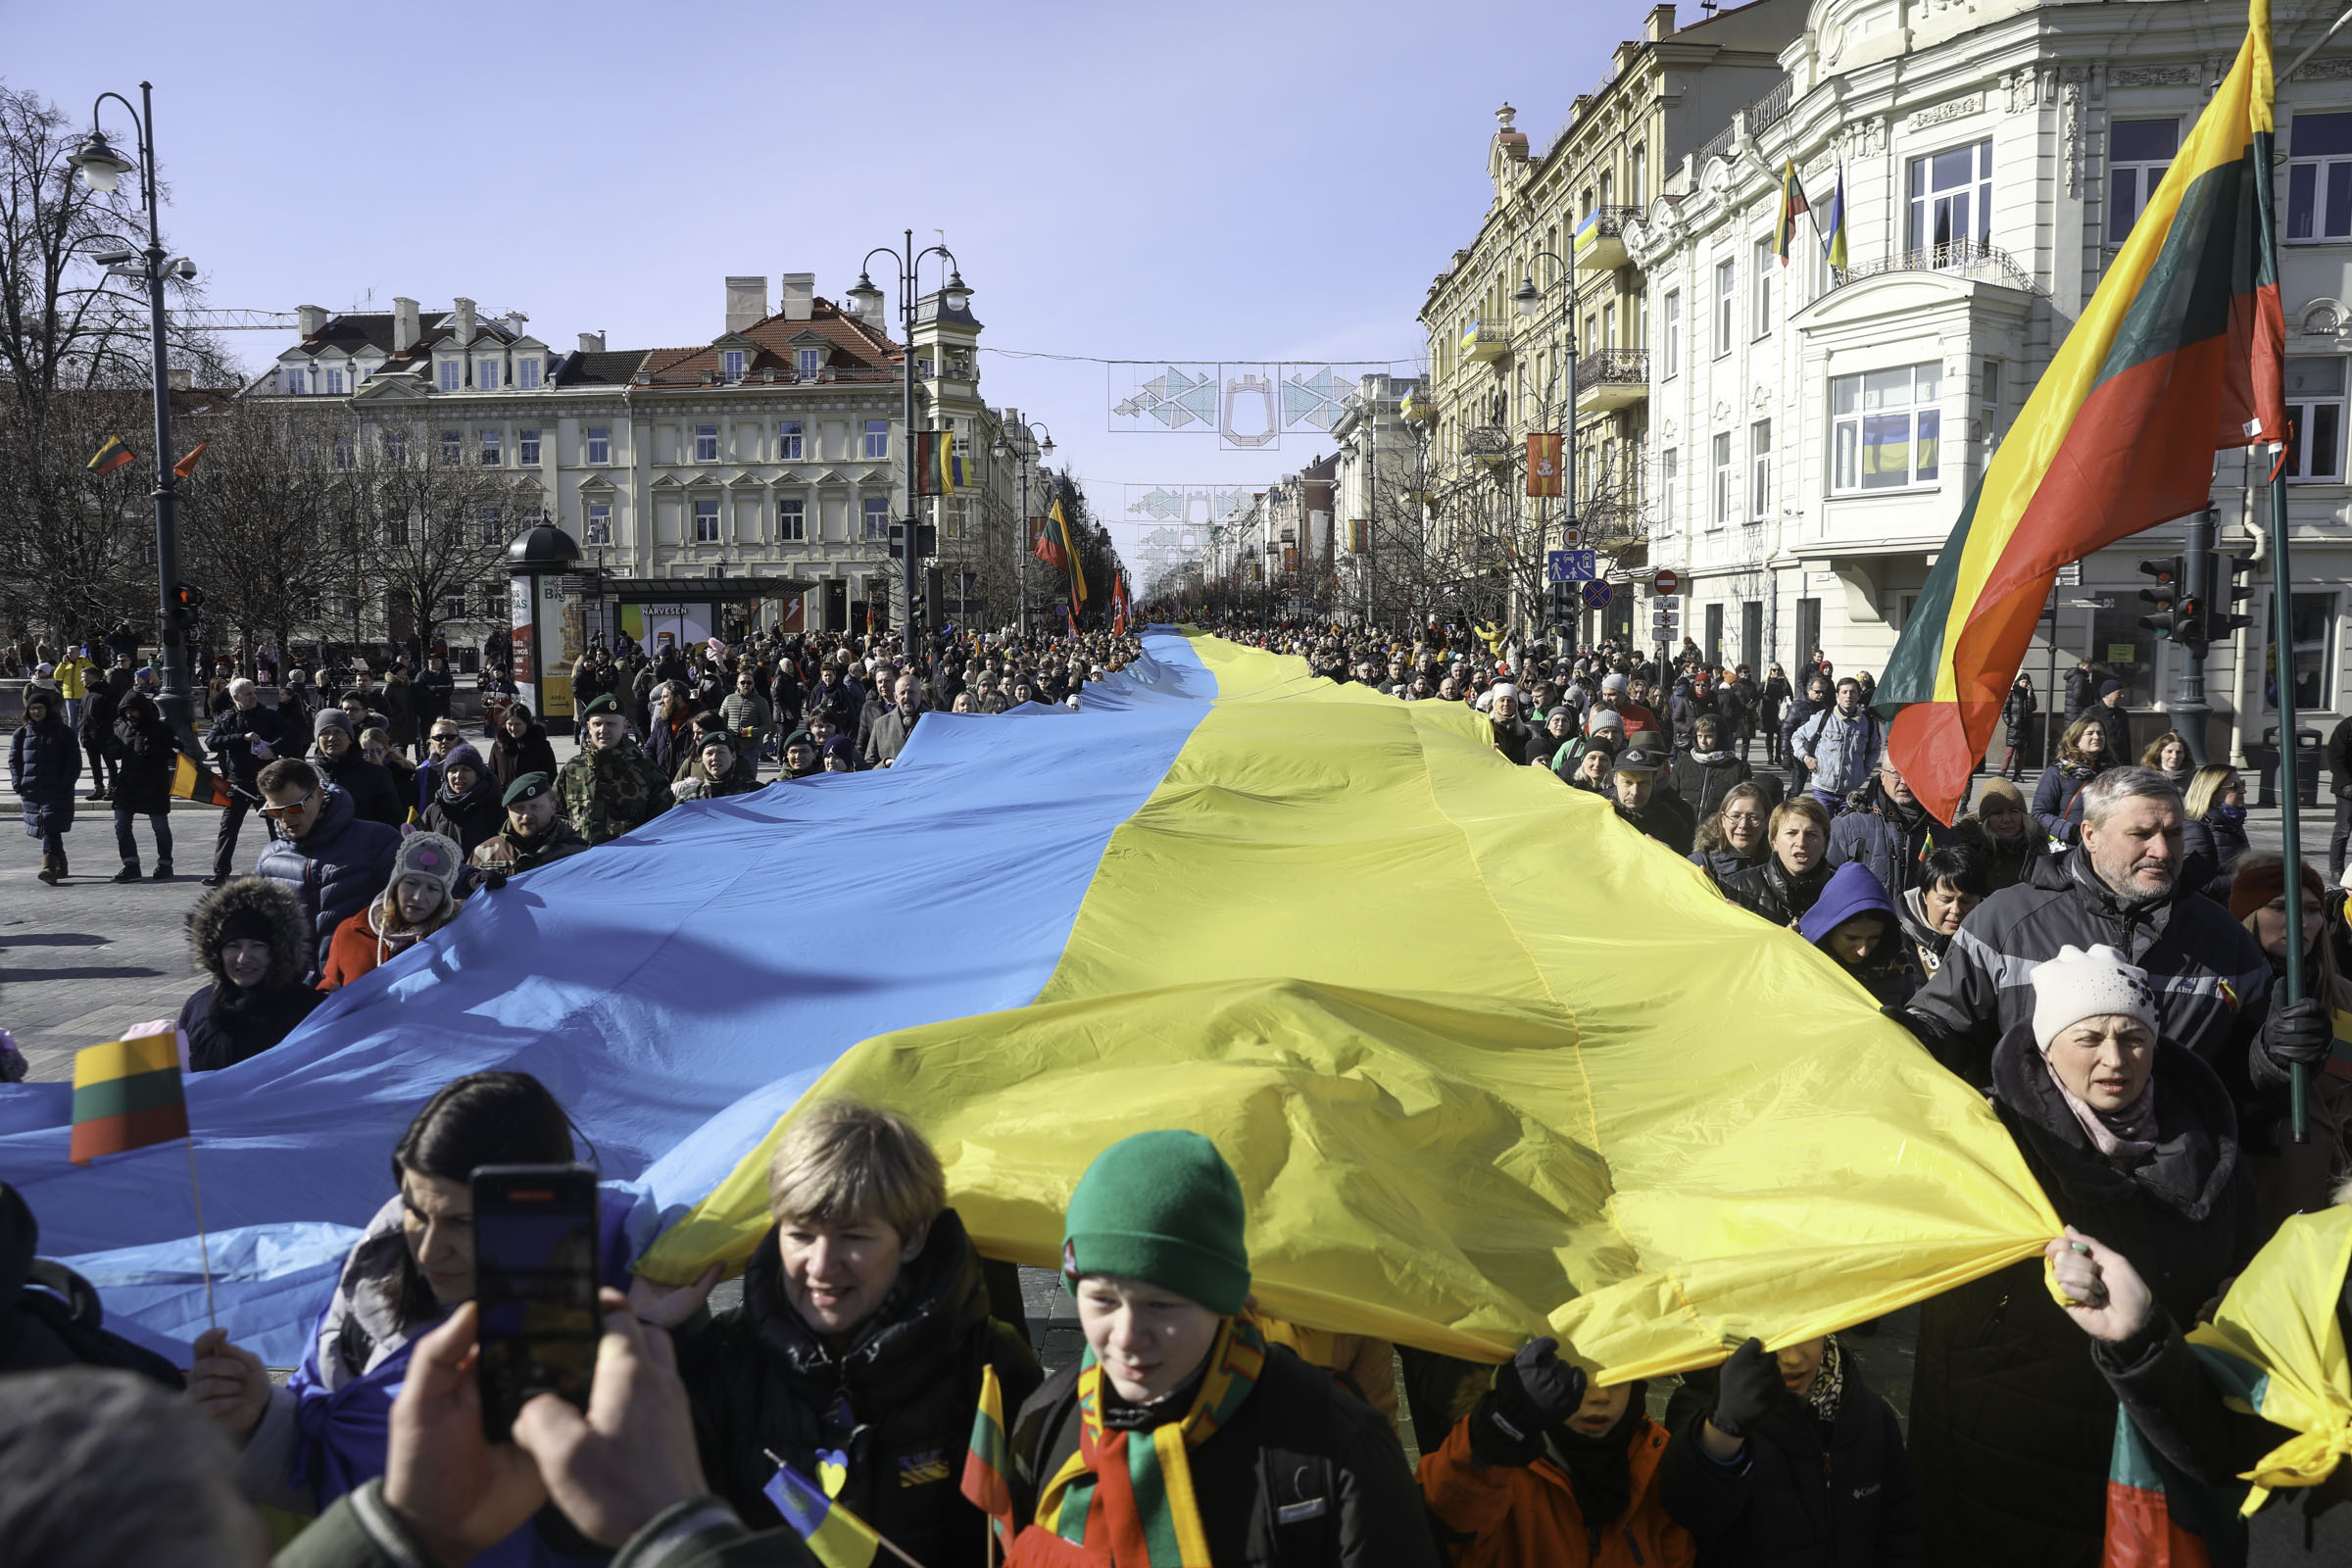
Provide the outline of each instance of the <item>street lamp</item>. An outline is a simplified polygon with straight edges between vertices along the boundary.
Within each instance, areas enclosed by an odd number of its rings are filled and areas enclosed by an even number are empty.
[[[151,317],[151,362],[154,408],[155,527],[156,531],[160,669],[158,703],[165,719],[184,734],[191,721],[190,668],[185,641],[187,615],[180,602],[175,509],[176,498],[171,438],[165,288],[166,278],[193,279],[196,270],[187,258],[170,259],[161,242],[154,145],[151,83],[141,81],[142,105],[135,107],[119,93],[103,92],[93,103],[92,131],[67,160],[90,190],[115,193],[121,175],[144,167],[143,189],[149,239],[143,250],[112,253],[96,259],[114,274],[144,278]],[[110,97],[131,114],[137,130],[138,163],[124,156],[110,143],[99,123],[99,110]]]
[[[1565,508],[1564,528],[1573,529],[1576,523],[1576,428],[1575,410],[1578,340],[1574,316],[1576,282],[1573,259],[1565,262],[1549,251],[1539,251],[1530,258],[1529,270],[1513,297],[1518,316],[1533,323],[1542,308],[1543,292],[1537,289],[1532,276],[1536,262],[1550,259],[1561,274],[1554,285],[1561,289],[1569,318],[1566,350],[1567,406],[1569,410],[1568,428],[1564,434],[1562,456],[1562,492]],[[1544,561],[1547,537],[1543,506],[1539,498],[1537,558]]]
[[[996,448],[1000,455],[1015,457],[1019,465],[1022,546],[1016,558],[1017,606],[1016,624],[1019,636],[1026,642],[1026,562],[1034,552],[1035,542],[1028,537],[1030,516],[1028,487],[1030,452],[1033,448],[1041,456],[1050,456],[1055,448],[1049,429],[1042,421],[1014,420],[1011,425],[1027,434],[1028,442],[1016,445],[1007,434],[1000,434]]]
[[[879,311],[883,294],[870,278],[870,264],[875,255],[885,257],[898,270],[903,346],[904,436],[907,510],[903,528],[903,577],[905,597],[903,639],[909,671],[914,669],[919,652],[914,626],[919,602],[920,559],[917,550],[920,479],[915,427],[916,414],[915,357],[912,340],[920,264],[936,254],[951,270],[941,292],[942,306],[959,314],[968,304],[971,291],[964,283],[953,253],[942,243],[914,251],[911,228],[906,230],[902,251],[880,246],[866,254],[858,283],[848,294],[858,302],[861,318],[870,321]]]

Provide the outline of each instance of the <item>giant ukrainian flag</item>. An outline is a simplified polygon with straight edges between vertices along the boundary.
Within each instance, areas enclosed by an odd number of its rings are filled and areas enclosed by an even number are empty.
[[[455,1073],[504,1066],[539,1073],[579,1120],[656,1277],[689,1279],[711,1258],[740,1263],[767,1226],[761,1171],[782,1123],[808,1094],[856,1096],[906,1111],[938,1142],[956,1205],[987,1251],[1051,1264],[1068,1193],[1095,1152],[1134,1130],[1182,1125],[1214,1138],[1244,1180],[1259,1300],[1298,1323],[1494,1357],[1547,1326],[1616,1377],[1700,1364],[1752,1332],[1782,1342],[1869,1318],[2036,1251],[2060,1225],[1990,1112],[1802,939],[1727,906],[1694,867],[1622,824],[1599,799],[1495,757],[1480,717],[1455,705],[1400,703],[1310,676],[1303,662],[1154,628],[1140,665],[1087,689],[1081,712],[1031,707],[1004,716],[927,714],[895,768],[774,784],[754,796],[682,805],[629,836],[476,898],[453,926],[337,994],[276,1051],[189,1082],[209,1218],[233,1231],[222,1313],[242,1336],[298,1344],[356,1227],[389,1195],[388,1152],[418,1103]],[[0,1176],[26,1189],[51,1252],[68,1254],[151,1335],[182,1339],[203,1326],[184,1172],[151,1150],[69,1171],[67,1085],[0,1089]]]
[[[2272,220],[2273,80],[2268,0],[2252,0],[2247,34],[2238,56],[1965,505],[1872,699],[1875,710],[1893,720],[1888,745],[1912,788],[1946,822],[1962,805],[2060,566],[2133,533],[2203,509],[2210,495],[2214,451],[2282,439],[2282,324]]]

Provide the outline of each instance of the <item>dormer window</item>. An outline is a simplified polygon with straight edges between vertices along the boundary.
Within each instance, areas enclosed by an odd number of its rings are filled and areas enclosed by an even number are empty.
[[[500,362],[494,359],[485,359],[477,362],[476,374],[476,388],[485,391],[496,391],[500,385]]]
[[[822,350],[805,347],[797,350],[796,361],[798,374],[805,379],[814,379],[818,374],[822,359]]]
[[[328,395],[342,395],[345,390],[345,375],[343,369],[336,368],[330,368],[323,372],[324,392]]]
[[[288,367],[281,371],[281,382],[284,392],[288,395],[303,395],[307,389],[304,370],[299,367]]]
[[[519,389],[537,389],[541,383],[541,361],[535,357],[517,359],[515,367],[515,386]]]
[[[738,383],[744,379],[747,357],[744,350],[727,350],[722,352],[722,371],[724,380],[730,383]]]
[[[462,386],[463,365],[457,360],[444,360],[439,367],[439,389],[444,392],[458,392]]]

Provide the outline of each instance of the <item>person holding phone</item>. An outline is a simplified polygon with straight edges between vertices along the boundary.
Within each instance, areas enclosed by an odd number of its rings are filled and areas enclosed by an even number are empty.
[[[393,1152],[395,1190],[350,1252],[301,1366],[285,1386],[274,1389],[260,1358],[213,1328],[196,1340],[189,1394],[241,1449],[237,1485],[254,1502],[310,1515],[386,1470],[386,1423],[419,1339],[476,1294],[469,1177],[479,1165],[566,1163],[575,1157],[574,1129],[564,1110],[538,1080],[520,1072],[487,1072],[463,1076],[442,1087],[416,1115]],[[521,1563],[548,1560],[526,1526],[493,1561]]]
[[[776,1223],[747,1265],[743,1303],[681,1340],[679,1365],[693,1399],[698,1444],[709,1484],[757,1529],[782,1519],[763,1492],[780,1459],[813,1480],[832,1465],[843,1467],[836,1500],[928,1568],[980,1562],[986,1543],[985,1524],[958,1488],[986,1367],[996,1369],[1007,1412],[1038,1386],[1042,1373],[1024,1335],[992,1317],[980,1257],[952,1207],[938,1156],[911,1123],[894,1113],[850,1102],[828,1101],[809,1106],[789,1127],[769,1166],[769,1209]],[[694,1313],[710,1287],[704,1282],[645,1302],[639,1309],[652,1323],[676,1324]]]

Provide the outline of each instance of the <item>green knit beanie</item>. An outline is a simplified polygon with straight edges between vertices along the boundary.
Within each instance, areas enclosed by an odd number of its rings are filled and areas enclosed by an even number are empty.
[[[1222,1315],[1239,1311],[1249,1293],[1250,1276],[1245,1237],[1245,1204],[1238,1178],[1209,1140],[1190,1131],[1164,1130],[1136,1134],[1108,1148],[1092,1162],[1075,1189],[1066,1216],[1062,1259],[1065,1284],[1073,1290],[1080,1275],[1111,1275],[1139,1280],[1177,1293]]]

